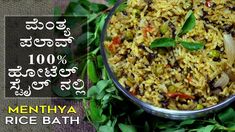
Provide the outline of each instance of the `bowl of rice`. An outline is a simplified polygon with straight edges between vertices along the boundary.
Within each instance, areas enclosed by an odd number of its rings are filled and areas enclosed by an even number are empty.
[[[111,11],[106,19],[101,38],[101,52],[105,66],[110,76],[117,87],[121,91],[133,102],[148,112],[158,116],[173,119],[182,119],[200,117],[218,111],[235,101],[235,5],[235,1],[231,0],[164,0],[128,0],[126,1],[118,1]]]

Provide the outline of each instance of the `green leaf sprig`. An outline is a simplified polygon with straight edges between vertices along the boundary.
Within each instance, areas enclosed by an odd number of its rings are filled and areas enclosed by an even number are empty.
[[[179,37],[187,33],[195,27],[196,23],[196,18],[191,10],[187,13],[185,20],[186,18],[186,20],[183,25],[179,33],[177,34],[176,39],[170,38],[162,38],[156,39],[151,43],[150,48],[154,48],[163,47],[175,47],[177,43],[181,44],[183,47],[191,51],[193,51],[201,49],[204,47],[204,44],[200,42],[195,42],[183,41],[179,39]]]

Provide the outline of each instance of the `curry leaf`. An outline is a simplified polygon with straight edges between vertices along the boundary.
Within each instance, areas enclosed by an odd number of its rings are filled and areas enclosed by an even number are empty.
[[[191,51],[196,50],[202,49],[204,46],[204,44],[199,42],[194,42],[180,41],[180,44],[185,48]]]
[[[180,36],[188,32],[194,28],[196,24],[196,18],[193,13],[192,11],[189,11],[186,16],[186,20],[181,29],[178,35],[179,36]]]
[[[170,38],[160,38],[155,40],[151,43],[150,48],[154,49],[152,48],[163,47],[175,47],[176,45],[176,43],[174,39]]]

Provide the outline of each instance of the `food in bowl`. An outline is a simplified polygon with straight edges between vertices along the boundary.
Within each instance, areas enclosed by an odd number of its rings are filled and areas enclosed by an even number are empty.
[[[109,22],[106,39],[104,43],[108,56],[108,63],[116,76],[120,84],[134,96],[143,101],[158,107],[177,110],[192,110],[201,109],[215,105],[227,98],[235,94],[235,44],[234,40],[235,34],[235,1],[231,0],[136,0],[127,0],[125,9],[121,11],[117,11],[112,17]]]

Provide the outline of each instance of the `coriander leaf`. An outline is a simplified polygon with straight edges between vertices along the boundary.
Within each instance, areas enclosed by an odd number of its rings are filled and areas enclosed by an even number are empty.
[[[155,40],[151,43],[150,47],[151,49],[159,47],[175,47],[176,45],[176,43],[174,39],[170,38],[160,38]]]
[[[192,11],[189,11],[186,16],[186,20],[181,29],[178,35],[179,36],[180,36],[188,32],[194,28],[196,24],[196,18],[193,13]]]
[[[230,122],[235,122],[235,113],[234,109],[230,108],[227,109],[223,112],[219,114],[218,113],[218,117],[221,121],[222,122],[225,124],[229,123]]]
[[[196,50],[202,49],[204,46],[204,44],[199,42],[194,42],[180,41],[180,44],[185,48],[191,51]]]
[[[197,132],[210,132],[216,127],[213,125],[207,125],[206,127],[202,127],[198,129],[197,128]]]
[[[121,123],[118,124],[118,125],[122,132],[137,132],[136,128],[132,125],[128,125]]]

